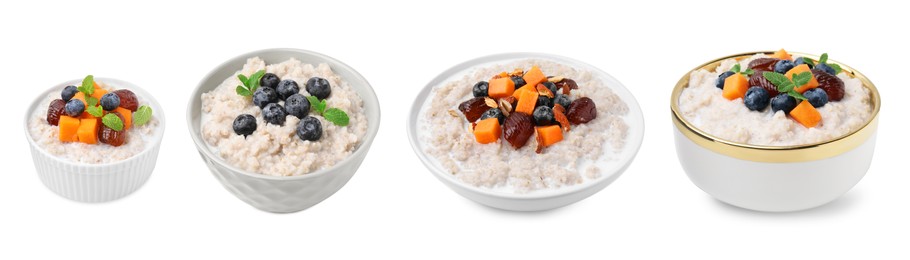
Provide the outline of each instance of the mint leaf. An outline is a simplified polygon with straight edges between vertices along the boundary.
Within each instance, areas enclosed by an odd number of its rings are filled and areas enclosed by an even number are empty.
[[[112,113],[105,115],[102,118],[102,123],[109,128],[116,131],[122,131],[124,127],[123,121],[120,118],[120,117]]]
[[[827,63],[828,58],[828,54],[827,53],[823,53],[820,57],[819,61],[817,61],[821,64],[822,63]]]
[[[95,117],[102,117],[103,115],[103,109],[99,106],[89,106],[86,110],[86,112]]]
[[[771,83],[779,88],[785,83],[783,82],[789,82],[790,80],[784,75],[779,73],[773,72],[763,72],[762,74],[764,78],[765,78],[771,82]]]
[[[837,64],[828,64],[829,66],[830,67],[835,70],[835,75],[836,75],[842,72],[844,70]]]
[[[133,117],[132,121],[133,125],[140,126],[145,124],[150,121],[152,114],[152,110],[149,106],[145,105],[144,105],[140,107],[133,113]]]
[[[93,107],[98,105],[99,100],[93,97],[89,96],[84,98],[89,107]]]
[[[260,84],[260,80],[263,76],[265,74],[265,70],[260,70],[251,75],[247,81],[247,86],[251,92],[255,92],[258,88]]]
[[[93,94],[94,90],[94,82],[93,75],[87,75],[83,80],[82,85],[78,87],[77,86],[77,90],[84,93],[86,97],[87,97]]]
[[[320,101],[319,99],[314,96],[306,96],[307,99],[311,105],[311,107],[316,113],[321,115],[324,112],[326,104],[324,100]]]
[[[794,73],[792,76],[792,79],[794,86],[802,86],[806,84],[811,81],[812,77],[812,73],[810,72],[804,72],[798,74]]]
[[[239,95],[246,97],[252,96],[253,93],[248,89],[242,86],[238,85],[236,88],[236,93]]]
[[[806,100],[808,99],[797,91],[793,90],[789,90],[791,91],[785,92],[789,95],[797,99],[798,100]]]
[[[741,74],[743,74],[749,76],[750,76],[755,73],[754,72],[752,69],[747,69],[746,71]]]
[[[339,126],[347,126],[349,123],[349,118],[347,114],[343,111],[337,108],[331,108],[327,109],[323,115],[326,120],[331,122]]]
[[[741,69],[740,63],[739,65],[738,63],[736,64],[732,67],[730,71],[734,72],[735,73],[739,73]]]
[[[800,57],[801,60],[803,60],[803,63],[807,64],[813,67],[815,66],[815,64],[811,59],[804,57]]]
[[[778,87],[778,91],[781,92],[788,92],[792,91],[795,87],[795,86],[792,81],[787,81],[785,82],[779,86]]]
[[[245,75],[241,74],[238,74],[238,79],[242,82],[240,83],[246,85],[248,81],[248,79]]]

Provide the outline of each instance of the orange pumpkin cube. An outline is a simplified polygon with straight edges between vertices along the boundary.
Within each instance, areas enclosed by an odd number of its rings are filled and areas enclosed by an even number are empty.
[[[814,107],[811,103],[806,100],[804,100],[795,108],[789,113],[792,118],[807,128],[815,127],[820,123],[822,119],[820,113]]]
[[[546,147],[554,144],[559,142],[563,140],[563,134],[561,129],[559,125],[550,125],[548,126],[541,126],[536,128],[537,133],[540,137],[539,140],[543,142],[540,144]]]
[[[532,115],[537,103],[539,93],[535,90],[527,90],[522,92],[520,97],[518,98],[518,102],[516,106],[515,111],[524,113],[528,115]]]
[[[485,144],[496,142],[500,138],[502,131],[499,122],[498,118],[494,117],[482,120],[476,124],[474,128],[474,132],[475,138],[478,143]]]
[[[515,90],[515,86],[511,78],[506,77],[502,78],[494,79],[489,82],[488,92],[488,96],[492,98],[503,98],[512,95]]]
[[[123,118],[123,122],[124,128],[123,130],[127,130],[131,128],[132,122],[132,111],[128,109],[121,107],[117,107],[117,108],[113,110],[113,112],[117,112],[121,114]]]
[[[77,130],[77,135],[80,142],[88,144],[98,144],[98,133],[100,129],[100,120],[97,118],[88,118],[86,119],[80,119],[80,125]]]
[[[782,49],[781,49],[768,56],[772,58],[777,58],[783,60],[790,60],[792,59],[792,55],[787,52],[786,50]]]
[[[735,73],[725,79],[722,94],[723,97],[729,100],[734,100],[738,98],[743,98],[749,87],[748,80],[744,75],[739,73]]]
[[[798,74],[808,72],[811,74],[811,70],[809,68],[807,64],[801,64],[785,72],[787,77],[792,80],[794,74]],[[812,74],[810,81],[803,85],[795,87],[795,90],[800,93],[803,93],[808,90],[819,86],[817,79]]]
[[[58,139],[63,142],[74,142],[78,141],[77,131],[80,126],[80,119],[73,117],[63,115],[59,119],[58,125],[59,129],[58,134]]]
[[[523,75],[523,79],[525,80],[526,84],[530,86],[534,86],[547,80],[547,76],[543,73],[539,67],[535,65],[528,71]]]

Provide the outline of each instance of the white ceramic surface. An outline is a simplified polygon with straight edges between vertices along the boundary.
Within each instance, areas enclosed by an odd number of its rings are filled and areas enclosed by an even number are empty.
[[[304,210],[326,199],[343,187],[357,170],[365,157],[378,130],[380,121],[380,108],[376,95],[369,83],[352,68],[341,62],[325,55],[309,51],[296,49],[265,49],[237,56],[220,65],[202,79],[190,98],[187,110],[187,122],[190,134],[203,160],[217,180],[231,193],[241,200],[260,210],[278,213],[286,213]],[[318,170],[304,175],[282,177],[265,175],[243,171],[228,164],[208,148],[201,136],[201,94],[215,89],[226,79],[242,68],[248,58],[259,56],[268,64],[283,62],[293,57],[304,63],[316,64],[327,63],[334,72],[350,83],[352,87],[362,98],[369,126],[363,140],[352,154],[329,169]]]
[[[644,133],[644,122],[641,110],[634,96],[617,80],[608,74],[590,65],[573,59],[549,54],[533,53],[506,53],[482,57],[464,62],[445,71],[428,83],[417,96],[412,105],[407,124],[408,135],[412,148],[429,171],[447,186],[466,198],[481,204],[495,208],[516,211],[539,211],[557,208],[577,202],[598,192],[616,180],[629,166],[640,148]],[[624,118],[629,126],[629,132],[624,149],[615,161],[610,161],[608,167],[601,167],[601,175],[598,179],[588,180],[581,184],[559,188],[554,190],[537,191],[526,194],[520,194],[498,191],[466,184],[447,172],[436,159],[426,153],[418,134],[418,123],[420,114],[433,88],[445,82],[452,80],[454,76],[483,64],[507,62],[527,58],[547,59],[590,71],[616,93],[629,106],[629,114]]]
[[[803,162],[783,163],[771,163],[742,160],[710,151],[696,144],[682,134],[679,130],[675,128],[674,133],[677,153],[681,164],[691,181],[701,189],[717,199],[726,203],[751,210],[774,212],[799,211],[824,205],[838,198],[855,186],[865,175],[870,165],[875,145],[875,134],[860,146],[840,155],[826,159]]]
[[[61,196],[75,201],[86,202],[103,202],[115,200],[128,195],[140,188],[147,180],[154,170],[165,127],[165,112],[152,95],[135,85],[125,81],[107,78],[97,78],[95,79],[118,89],[129,89],[146,101],[153,111],[153,117],[157,118],[160,124],[144,150],[138,154],[124,160],[112,163],[102,164],[90,164],[73,162],[50,154],[36,144],[28,129],[29,121],[36,109],[46,109],[48,104],[44,103],[48,95],[54,92],[60,92],[66,85],[77,85],[81,83],[82,79],[68,81],[57,85],[41,93],[32,103],[25,116],[25,133],[30,145],[31,154],[40,180],[52,191]]]

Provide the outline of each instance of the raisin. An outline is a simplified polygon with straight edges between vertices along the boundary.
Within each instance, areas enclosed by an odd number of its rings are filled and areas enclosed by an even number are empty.
[[[116,147],[121,145],[125,143],[127,134],[125,130],[117,131],[112,129],[102,124],[101,129],[99,133],[99,141]],[[117,112],[111,112],[124,120],[123,116]]]
[[[61,99],[54,99],[50,104],[47,111],[47,115],[46,120],[51,125],[57,126],[59,123],[59,118],[64,114],[66,102]]]
[[[767,79],[760,73],[755,73],[748,78],[749,86],[756,86],[760,87],[764,89],[768,92],[771,97],[777,96],[779,93],[776,86],[775,86]]]
[[[474,122],[481,117],[484,112],[491,108],[485,103],[485,99],[482,97],[477,97],[468,100],[460,104],[458,108],[465,116],[468,122]]]
[[[748,68],[755,70],[756,74],[760,74],[760,72],[767,71],[774,71],[774,67],[780,59],[774,58],[759,58],[752,61],[748,64]]]
[[[563,94],[568,95],[570,91],[571,90],[578,89],[578,85],[577,84],[574,80],[566,78],[564,78],[564,79],[560,81],[555,83],[556,87],[562,89]]]
[[[120,100],[120,104],[119,106],[134,112],[138,109],[139,106],[137,96],[131,91],[127,89],[120,89],[113,92],[118,96]]]
[[[596,107],[594,101],[587,97],[584,97],[577,99],[571,103],[567,110],[567,116],[569,121],[573,124],[581,124],[586,123],[596,118],[597,114]]]
[[[811,71],[819,84],[818,88],[820,88],[824,90],[828,96],[829,101],[839,101],[844,98],[845,92],[845,87],[844,83],[841,79],[822,70],[812,69]]]
[[[524,146],[534,132],[534,123],[531,116],[521,112],[516,112],[507,117],[503,125],[503,136],[516,150]]]

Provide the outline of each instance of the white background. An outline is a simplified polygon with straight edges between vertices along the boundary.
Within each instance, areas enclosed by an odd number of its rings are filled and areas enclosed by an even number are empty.
[[[144,258],[268,259],[273,258],[525,258],[710,258],[907,259],[910,255],[910,194],[907,155],[908,37],[906,8],[861,1],[844,3],[791,1],[775,2],[676,2],[524,1],[490,3],[486,1],[432,1],[405,3],[386,1],[351,2],[329,1],[262,1],[198,3],[191,1],[114,1],[103,3],[16,1],[5,3],[0,21],[3,36],[0,53],[7,124],[2,126],[2,172],[0,178],[0,255],[2,259],[43,258],[121,259]],[[624,175],[600,193],[568,207],[540,213],[514,213],[491,209],[461,198],[433,177],[413,154],[406,137],[405,117],[416,93],[437,74],[462,61],[489,54],[517,51],[545,52],[575,58],[601,68],[620,80],[635,94],[644,111],[647,130],[641,151]],[[694,66],[726,54],[783,48],[794,51],[828,54],[868,75],[881,91],[883,98],[877,150],[869,174],[851,192],[828,205],[801,213],[771,214],[743,210],[717,202],[692,184],[679,166],[672,142],[669,96],[675,81]],[[248,51],[276,47],[302,48],[330,55],[354,67],[371,82],[381,101],[382,117],[380,132],[358,173],[341,191],[315,207],[294,214],[273,214],[256,210],[230,195],[206,169],[189,137],[185,122],[186,101],[200,79],[221,62]],[[62,199],[43,186],[35,174],[21,123],[27,104],[42,91],[61,82],[88,75],[126,79],[152,92],[167,110],[167,129],[155,172],[145,186],[132,195],[111,203],[85,204]]]

